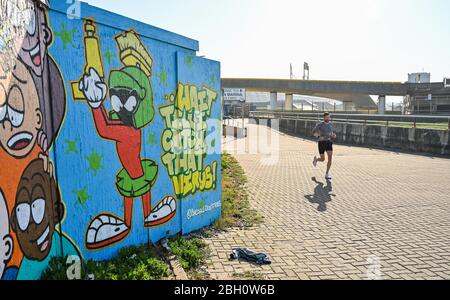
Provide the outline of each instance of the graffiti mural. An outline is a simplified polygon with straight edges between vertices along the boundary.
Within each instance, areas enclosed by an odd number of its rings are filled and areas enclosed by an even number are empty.
[[[112,257],[125,246],[156,242],[170,235],[190,232],[211,224],[221,216],[220,126],[220,63],[195,56],[199,46],[196,41],[82,3],[79,17],[68,17],[69,5],[62,1],[32,0],[0,0],[0,165],[0,244],[0,278],[4,280],[39,279],[53,257],[77,256],[83,259],[105,260]]]
[[[160,108],[160,112],[165,121],[166,128],[163,133],[162,138],[162,147],[165,153],[162,157],[162,161],[172,179],[175,192],[178,197],[184,198],[195,193],[215,189],[217,182],[217,174],[218,164],[216,160],[210,165],[204,167],[204,159],[207,154],[208,147],[206,142],[206,138],[208,126],[207,121],[211,115],[212,107],[218,96],[217,92],[205,87],[200,89],[193,85],[179,83],[176,93],[169,96],[171,103]]]
[[[53,39],[49,24],[47,1],[5,0],[1,3],[1,36],[0,60],[2,64],[2,71],[0,75],[0,162],[8,167],[0,171],[0,187],[3,191],[9,210],[10,234],[14,243],[11,247],[13,251],[8,267],[7,279],[38,279],[52,257],[63,253],[58,242],[53,243],[53,239],[58,239],[56,232],[62,216],[50,208],[55,206],[53,201],[57,200],[59,205],[63,205],[56,193],[58,189],[54,176],[54,169],[49,152],[61,126],[65,111],[66,96],[62,75],[52,57],[47,53]],[[78,254],[75,249],[72,254]],[[49,194],[50,189],[53,193]]]
[[[86,20],[85,25],[86,33],[84,41],[86,52],[86,72],[77,85],[72,85],[74,98],[78,100],[82,93],[91,110],[96,129],[100,137],[106,140],[115,142],[118,156],[123,168],[117,175],[116,187],[123,198],[124,206],[124,218],[108,213],[102,213],[95,217],[88,227],[86,235],[86,248],[91,249],[99,249],[118,242],[127,236],[132,226],[133,203],[135,198],[142,198],[144,218],[144,228],[150,228],[165,224],[175,216],[176,210],[176,201],[174,197],[166,196],[152,209],[152,189],[155,185],[158,173],[158,165],[154,160],[142,158],[142,129],[152,123],[155,113],[151,76],[153,59],[134,31],[124,32],[115,37],[119,51],[119,56],[123,66],[110,72],[108,83],[104,83],[104,72],[102,64],[98,38],[95,31],[96,26],[94,20]],[[109,93],[112,110],[107,112],[103,103]]]
[[[12,255],[14,248],[13,241],[9,231],[9,212],[7,208],[7,204],[4,197],[3,193],[0,189],[0,275],[1,275],[0,279],[4,280],[11,279],[15,279],[17,276],[17,268],[13,267],[7,268],[8,263]]]
[[[17,238],[18,244],[24,256],[19,269],[17,279],[38,279],[40,275],[45,269],[52,258],[64,255],[79,255],[78,250],[64,233],[58,230],[59,225],[63,219],[65,209],[63,203],[60,198],[60,193],[59,188],[56,182],[44,168],[44,164],[43,160],[39,159],[30,163],[22,175],[17,191],[15,206],[12,211],[11,220],[11,227]]]

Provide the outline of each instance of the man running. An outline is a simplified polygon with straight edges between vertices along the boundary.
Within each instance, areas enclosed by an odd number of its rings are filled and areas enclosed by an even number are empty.
[[[332,165],[333,153],[333,140],[336,139],[336,135],[334,131],[333,126],[331,122],[331,117],[330,113],[324,113],[324,121],[316,125],[316,126],[313,130],[313,135],[319,138],[318,144],[319,148],[320,158],[316,156],[314,158],[313,164],[316,168],[318,162],[325,162],[325,153],[327,153],[328,159],[327,170],[325,176],[326,180],[332,180],[332,176],[330,174],[330,170]]]

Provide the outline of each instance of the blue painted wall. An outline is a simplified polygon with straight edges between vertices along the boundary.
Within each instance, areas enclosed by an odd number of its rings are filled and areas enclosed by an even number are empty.
[[[219,218],[221,213],[220,126],[221,110],[220,63],[195,56],[199,42],[82,3],[80,19],[67,18],[70,4],[54,0],[48,10],[43,7],[35,9],[45,13],[53,38],[43,61],[52,60],[59,71],[43,72],[40,81],[47,82],[39,96],[50,100],[40,107],[44,119],[51,118],[55,111],[62,110],[62,119],[58,122],[51,121],[51,130],[41,130],[46,141],[36,137],[34,150],[21,157],[9,155],[6,146],[0,149],[0,159],[6,163],[12,160],[24,171],[32,161],[37,161],[34,172],[42,166],[53,165],[52,179],[61,196],[59,200],[65,208],[51,232],[51,251],[45,257],[78,253],[84,259],[104,260],[112,257],[123,247],[147,243],[155,243],[165,237],[179,233],[185,234],[209,225]],[[16,170],[16,176],[5,171],[0,180],[1,200],[5,202],[10,225],[0,232],[11,237],[14,253],[5,256],[6,266],[0,269],[0,276],[37,279],[47,263],[37,260],[24,250],[22,237],[32,229],[17,230],[21,214],[18,209],[19,194],[22,170]],[[27,61],[18,54],[17,64],[27,65]],[[54,91],[58,82],[62,82],[64,89]],[[94,39],[98,44],[98,52],[92,45]],[[54,209],[49,215],[49,219],[57,213]],[[43,63],[43,69],[49,69],[49,64]],[[120,189],[124,181],[127,188]],[[185,146],[181,152],[177,146]]]

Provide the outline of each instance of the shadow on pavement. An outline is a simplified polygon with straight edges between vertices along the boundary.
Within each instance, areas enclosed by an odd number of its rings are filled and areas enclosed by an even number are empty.
[[[324,183],[317,181],[317,177],[313,177],[312,180],[316,185],[313,195],[306,195],[305,198],[312,204],[318,204],[318,206],[317,210],[320,212],[326,212],[327,210],[327,203],[333,201],[332,197],[336,197],[336,195],[332,193],[333,189],[331,181],[327,181],[327,182],[326,186]]]

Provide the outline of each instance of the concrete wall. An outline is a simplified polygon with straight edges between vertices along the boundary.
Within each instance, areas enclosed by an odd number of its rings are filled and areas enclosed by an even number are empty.
[[[165,237],[179,233],[187,233],[209,225],[221,216],[221,161],[220,154],[221,110],[220,63],[195,56],[199,42],[82,3],[81,7],[61,1],[51,1],[51,7],[39,6],[33,0],[0,0],[0,19],[0,279],[38,279],[53,257],[71,255],[86,259],[103,260],[110,258],[125,246],[156,242]],[[81,17],[72,16],[68,13],[81,13]]]
[[[368,126],[357,124],[333,123],[337,134],[337,143],[356,145],[366,147],[383,147],[393,149],[416,152],[450,156],[450,152],[449,131],[393,127],[377,126],[372,125]],[[298,120],[292,120],[280,119],[280,130],[286,133],[314,139],[312,134],[312,130],[317,123],[316,121]]]
[[[225,123],[222,127],[223,138],[224,137],[230,137],[239,138],[237,139],[245,138],[247,135],[247,128],[244,128],[235,126],[225,125]]]

